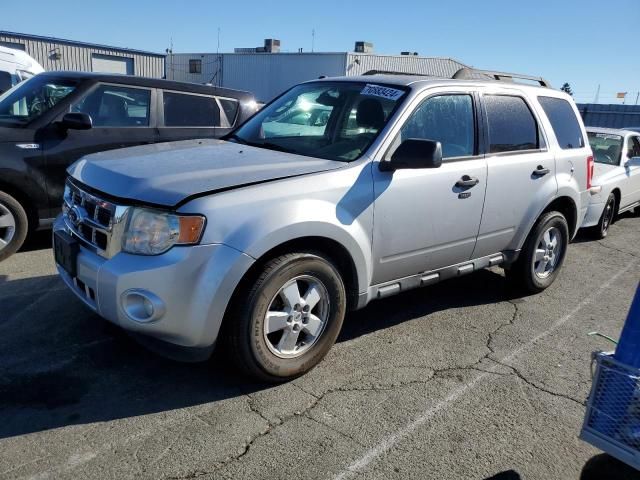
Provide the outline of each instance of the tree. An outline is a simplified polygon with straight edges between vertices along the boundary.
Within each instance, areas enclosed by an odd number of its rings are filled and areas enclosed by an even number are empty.
[[[567,82],[566,82],[562,85],[561,90],[562,91],[563,91],[572,96],[573,94],[570,84]]]

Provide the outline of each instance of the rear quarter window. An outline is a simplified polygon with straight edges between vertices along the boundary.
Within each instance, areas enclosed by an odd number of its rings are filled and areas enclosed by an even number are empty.
[[[559,145],[563,149],[568,149],[583,148],[586,144],[578,121],[573,108],[568,101],[560,98],[539,96],[538,100],[549,120],[551,124]]]

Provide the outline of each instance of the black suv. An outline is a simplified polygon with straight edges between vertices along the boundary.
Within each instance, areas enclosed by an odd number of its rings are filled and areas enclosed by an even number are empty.
[[[82,156],[95,152],[150,143],[223,136],[254,113],[258,107],[251,93],[203,85],[129,76],[73,72],[48,72],[37,75],[0,96],[0,262],[20,248],[28,232],[49,227],[60,209],[67,167]]]

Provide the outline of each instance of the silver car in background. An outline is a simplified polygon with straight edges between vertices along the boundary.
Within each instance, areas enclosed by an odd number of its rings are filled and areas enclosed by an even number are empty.
[[[589,207],[582,228],[589,228],[593,236],[597,238],[605,238],[610,226],[618,214],[635,209],[640,214],[640,133],[630,130],[588,127],[587,132],[590,144],[593,152],[595,163]]]
[[[70,289],[95,312],[124,328],[205,357],[217,343],[227,349],[232,361],[243,371],[264,381],[279,381],[299,376],[317,364],[336,341],[347,311],[365,307],[369,302],[501,264],[510,280],[533,294],[550,286],[560,271],[568,246],[586,215],[593,159],[576,106],[567,94],[548,88],[498,81],[476,79],[462,71],[451,80],[395,74],[323,79],[297,85],[271,102],[225,139],[176,142],[98,153],[86,157],[70,167],[63,211],[54,226],[54,249],[59,272]]]

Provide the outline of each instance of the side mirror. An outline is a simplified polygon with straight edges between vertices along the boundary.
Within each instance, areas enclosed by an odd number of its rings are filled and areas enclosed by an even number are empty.
[[[63,129],[82,130],[87,130],[92,128],[92,120],[91,116],[85,113],[73,112],[71,113],[66,113],[61,120],[60,125]]]
[[[633,157],[626,161],[624,165],[625,167],[640,166],[640,157],[638,156],[634,157]]]
[[[7,91],[12,88],[13,85],[11,73],[10,75],[9,72],[4,71],[0,71],[0,94],[1,94]]]
[[[407,139],[402,142],[392,155],[390,161],[383,161],[378,164],[381,171],[391,171],[399,169],[439,168],[442,163],[442,150],[440,142],[423,139]]]

